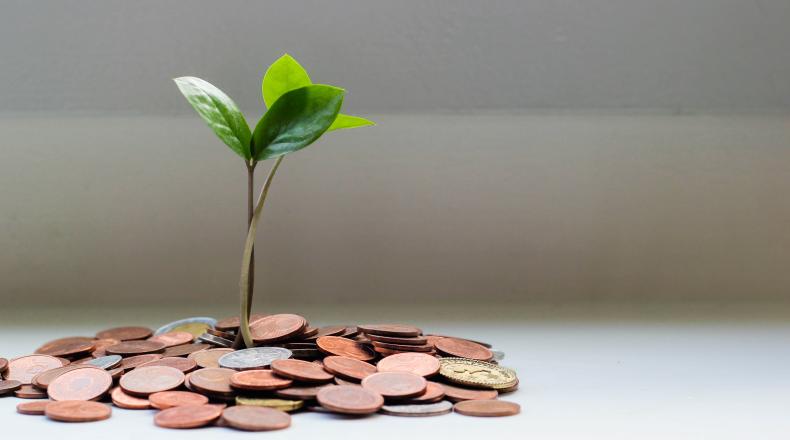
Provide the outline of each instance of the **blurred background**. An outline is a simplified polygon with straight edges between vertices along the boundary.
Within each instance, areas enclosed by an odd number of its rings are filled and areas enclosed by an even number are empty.
[[[315,81],[348,89],[344,112],[374,119],[378,127],[329,133],[312,147],[287,157],[274,183],[258,238],[257,308],[400,305],[425,312],[455,307],[521,318],[535,304],[707,304],[784,302],[790,296],[790,3],[785,0],[680,0],[450,1],[114,1],[0,1],[0,6],[0,298],[5,320],[46,307],[182,307],[207,313],[214,307],[235,311],[241,252],[246,229],[246,176],[243,162],[222,144],[184,100],[170,79],[187,74],[202,77],[230,94],[254,125],[264,110],[259,84],[267,66],[286,51],[301,61]],[[261,163],[256,186],[260,186],[269,164]]]

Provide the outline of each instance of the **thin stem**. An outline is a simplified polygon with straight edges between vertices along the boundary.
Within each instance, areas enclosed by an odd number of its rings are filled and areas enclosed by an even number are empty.
[[[254,207],[253,203],[254,181],[254,172],[257,162],[252,160],[246,163],[248,180],[247,191],[247,202],[248,214],[247,219],[248,231],[252,220]],[[255,262],[254,257],[254,250],[251,258],[249,267],[250,279],[248,291],[248,296],[252,297],[254,289]],[[240,332],[237,334],[233,344],[233,348],[240,349],[244,342]],[[252,301],[249,301],[246,313],[249,316],[251,312]]]
[[[247,347],[252,347],[253,343],[249,326],[249,314],[253,298],[252,291],[250,287],[251,279],[249,268],[253,255],[254,242],[258,223],[262,215],[263,206],[270,187],[276,172],[280,165],[285,155],[278,157],[270,170],[259,196],[250,223],[243,254],[240,282],[241,312],[240,332]]]

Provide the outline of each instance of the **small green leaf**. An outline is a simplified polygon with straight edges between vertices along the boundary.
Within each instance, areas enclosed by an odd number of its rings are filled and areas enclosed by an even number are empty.
[[[330,126],[337,116],[342,104],[345,91],[339,88],[325,85],[312,85],[290,91],[282,95],[263,116],[255,128],[252,137],[252,145],[255,152],[255,160],[264,160],[276,157],[296,151],[306,147],[319,138]]]
[[[304,68],[292,57],[288,54],[284,54],[267,69],[262,82],[262,95],[267,108],[271,108],[278,98],[288,91],[307,86],[312,84],[308,74]]]
[[[348,129],[367,126],[371,126],[376,125],[374,122],[367,119],[361,117],[342,114],[339,114],[327,131],[331,131],[341,129]]]
[[[251,135],[249,127],[243,115],[235,103],[223,92],[208,82],[196,77],[182,77],[173,79],[183,95],[214,132],[224,143],[245,160],[251,159],[250,144]]]

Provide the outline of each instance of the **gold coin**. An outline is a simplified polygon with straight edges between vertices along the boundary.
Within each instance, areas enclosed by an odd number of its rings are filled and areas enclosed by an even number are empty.
[[[462,358],[442,358],[440,361],[440,367],[439,374],[449,380],[453,382],[473,387],[495,389],[505,389],[514,386],[518,381],[515,371],[487,362],[477,360]]]
[[[239,405],[258,406],[263,407],[273,408],[288,412],[302,408],[304,401],[300,400],[273,399],[271,398],[254,398],[252,397],[236,396],[236,404]]]

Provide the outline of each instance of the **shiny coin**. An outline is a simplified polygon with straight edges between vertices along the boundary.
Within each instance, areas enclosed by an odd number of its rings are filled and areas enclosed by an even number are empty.
[[[42,400],[40,401],[24,402],[17,405],[16,409],[18,413],[28,415],[44,415],[46,407],[52,401],[46,400]]]
[[[146,327],[137,327],[131,326],[129,327],[117,327],[101,331],[96,334],[96,339],[116,339],[121,341],[140,340],[150,337],[153,333],[151,329]]]
[[[94,358],[85,362],[85,364],[95,366],[107,370],[112,369],[118,367],[121,363],[123,358],[119,355],[109,355],[98,358]]]
[[[191,405],[200,405],[209,403],[208,397],[193,392],[185,391],[166,391],[154,393],[148,396],[148,399],[152,407],[161,410],[178,406]]]
[[[165,347],[163,343],[154,341],[134,340],[122,342],[105,348],[105,352],[109,355],[115,354],[123,356],[129,356],[145,354],[158,353],[164,351]]]
[[[99,368],[91,365],[70,364],[70,365],[48,370],[37,375],[32,379],[31,383],[39,389],[47,389],[50,383],[55,379],[67,372],[78,369],[85,368]]]
[[[488,390],[482,389],[471,389],[453,386],[446,384],[441,384],[441,385],[445,392],[445,397],[452,402],[458,402],[468,400],[488,400],[495,399],[499,396],[497,390],[492,389]]]
[[[222,414],[222,419],[227,426],[237,429],[249,431],[266,431],[282,429],[289,427],[291,423],[291,417],[285,412],[275,409],[257,406],[234,406],[224,410]]]
[[[229,348],[211,348],[213,349],[204,350],[189,354],[187,358],[194,360],[199,367],[204,368],[218,368],[219,364],[218,362],[219,358],[229,353],[234,352],[234,350]]]
[[[111,408],[104,404],[91,401],[60,401],[58,402],[52,402],[46,406],[45,413],[47,417],[53,420],[68,422],[90,422],[103,420],[111,417]]]
[[[106,394],[113,382],[111,375],[105,370],[95,367],[81,368],[63,373],[52,381],[47,388],[47,393],[50,399],[56,401],[81,400],[95,400]]]
[[[206,392],[223,395],[232,395],[234,391],[230,385],[230,377],[237,373],[235,370],[223,368],[207,368],[200,369],[190,373],[189,384],[196,390],[202,392]]]
[[[278,347],[256,347],[236,351],[226,354],[218,359],[220,367],[238,370],[260,369],[269,366],[273,360],[290,358],[292,354],[290,350]]]
[[[518,379],[514,371],[491,363],[476,360],[460,358],[444,358],[440,359],[441,366],[439,372],[441,376],[453,382],[478,388],[503,389],[511,387],[517,383]]]
[[[416,337],[421,335],[422,331],[418,328],[413,326],[397,324],[381,324],[375,325],[372,324],[368,325],[358,325],[357,327],[364,333],[384,336],[405,337]]]
[[[115,406],[126,409],[146,409],[150,408],[150,401],[146,398],[135,397],[125,393],[120,387],[116,387],[111,392],[111,400]]]
[[[392,405],[385,405],[381,408],[381,412],[388,415],[414,417],[433,416],[446,414],[451,412],[453,408],[453,404],[447,401],[441,401],[436,403],[420,404]]]
[[[265,317],[254,322],[250,325],[250,329],[253,341],[262,344],[270,343],[287,339],[303,332],[307,324],[305,318],[298,315],[290,314],[276,314]]]
[[[151,361],[143,364],[136,368],[142,368],[150,366],[166,366],[175,368],[185,373],[195,370],[198,367],[195,361],[191,359],[179,357],[163,357],[163,358]]]
[[[44,399],[48,396],[44,391],[37,388],[29,384],[23,384],[20,388],[14,391],[14,395],[19,398],[30,399]]]
[[[237,396],[235,400],[237,405],[254,406],[272,408],[287,412],[295,411],[302,408],[304,404],[303,400],[278,399],[266,398],[260,398],[241,396]]]
[[[208,329],[213,328],[217,321],[213,318],[207,317],[193,317],[172,322],[161,327],[154,333],[155,336],[174,331],[183,331],[191,333],[193,337],[197,337],[202,334]]]
[[[269,370],[250,370],[238,372],[230,377],[230,384],[235,388],[247,390],[273,390],[285,388],[291,386],[292,380],[280,376]]]
[[[513,402],[498,400],[468,400],[456,403],[454,409],[457,413],[470,416],[487,417],[498,417],[515,415],[520,412],[520,406]]]
[[[12,393],[20,389],[22,385],[21,381],[15,380],[0,380],[0,396]]]
[[[47,355],[30,355],[13,359],[9,362],[7,371],[4,377],[11,380],[16,380],[24,384],[30,384],[34,376],[45,371],[56,368],[62,367],[63,363],[55,357]]]
[[[274,393],[279,397],[284,399],[303,400],[314,400],[317,394],[323,387],[332,385],[321,384],[323,385],[309,386],[293,386],[283,389],[278,390]]]
[[[181,386],[184,382],[184,373],[174,367],[162,366],[139,367],[122,376],[119,383],[124,392],[136,396],[147,396],[156,392],[172,390]]]
[[[346,414],[369,414],[374,413],[380,409],[384,403],[384,398],[379,394],[363,387],[350,385],[340,385],[336,386],[328,386],[321,389],[316,397],[318,402],[321,406],[334,412]]]
[[[418,396],[424,393],[427,387],[427,382],[423,377],[412,373],[404,372],[381,372],[368,376],[362,380],[361,384],[363,388],[376,392],[386,398],[392,398],[399,399]]]
[[[160,342],[164,344],[165,348],[170,347],[191,343],[194,339],[194,337],[191,333],[183,331],[173,331],[171,332],[163,333],[152,337],[147,340],[150,341]]]
[[[145,355],[140,355],[128,357],[123,359],[121,363],[119,368],[125,370],[129,370],[154,360],[160,359],[163,357],[162,354],[143,354]]]
[[[426,377],[434,375],[438,373],[440,368],[440,363],[438,359],[429,355],[421,353],[404,353],[388,356],[380,360],[377,366],[378,371],[383,372],[409,372]]]
[[[341,356],[327,356],[323,361],[324,369],[344,379],[355,381],[360,381],[366,377],[377,372],[377,367],[365,362],[352,358]]]
[[[331,355],[343,356],[363,361],[374,360],[375,354],[363,344],[353,341],[343,337],[333,336],[325,336],[317,339],[316,342],[320,350],[325,353]]]
[[[208,344],[200,343],[195,343],[191,344],[187,344],[176,346],[171,347],[167,347],[164,352],[162,352],[163,357],[178,357],[187,356],[193,353],[205,350],[212,348],[212,346]]]
[[[291,379],[304,382],[318,382],[316,383],[328,382],[333,379],[333,375],[328,373],[324,368],[311,362],[293,359],[278,359],[271,362],[271,369],[278,375]]]
[[[202,341],[202,342],[216,346],[228,348],[232,347],[233,341],[228,339],[222,338],[208,333],[204,333],[198,337],[198,340]]]
[[[441,338],[434,343],[435,348],[440,352],[446,355],[463,358],[472,359],[483,361],[487,361],[493,359],[493,353],[485,347],[477,343],[466,340],[453,338]]]
[[[196,428],[210,424],[220,417],[223,409],[217,406],[203,404],[205,405],[187,405],[174,407],[161,411],[155,415],[154,419],[155,425],[165,428],[179,429]]]

